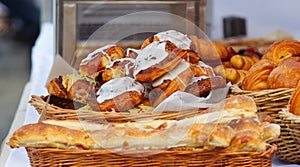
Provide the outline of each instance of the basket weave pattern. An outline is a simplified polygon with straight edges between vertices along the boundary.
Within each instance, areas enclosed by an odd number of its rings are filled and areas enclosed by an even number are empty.
[[[104,150],[90,151],[92,150],[71,150],[47,148],[26,148],[29,156],[32,167],[63,166],[91,166],[96,167],[109,166],[128,167],[163,166],[190,166],[207,167],[212,166],[216,167],[227,166],[241,166],[248,167],[253,166],[270,167],[272,163],[273,157],[277,147],[275,145],[271,145],[267,151],[263,152],[235,152],[237,153],[220,152],[187,151],[163,151],[159,150],[127,151],[116,153]]]
[[[278,143],[278,152],[275,154],[277,155],[279,159],[292,163],[300,163],[300,119],[299,115],[298,117],[286,111],[282,111],[278,113],[282,121],[278,124],[281,126],[281,134],[277,141]]]

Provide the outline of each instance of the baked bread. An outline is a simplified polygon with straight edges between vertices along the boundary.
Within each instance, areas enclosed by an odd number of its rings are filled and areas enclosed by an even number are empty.
[[[152,86],[154,89],[150,92],[149,97],[150,101],[153,106],[157,106],[160,103],[166,98],[170,96],[172,94],[177,91],[184,91],[189,83],[193,77],[194,76],[189,63],[182,60],[175,68],[159,78],[152,82]]]
[[[94,110],[107,111],[114,111],[116,112],[121,111],[125,111],[141,103],[143,99],[144,94],[144,86],[132,78],[128,77],[123,77],[119,78],[116,78],[109,81],[102,85],[96,94],[97,102],[99,108],[93,108]],[[91,106],[94,107],[93,103]]]
[[[201,76],[203,77],[194,77],[185,90],[185,92],[192,94],[199,97],[207,97],[209,94],[211,90],[218,88],[225,87],[226,85],[226,81],[223,77],[219,76],[211,77],[205,77]]]
[[[246,75],[247,71],[246,70],[238,69],[230,67],[226,67],[223,65],[219,65],[213,68],[213,69],[216,74],[221,76],[225,78],[227,82],[231,82],[233,84],[241,83],[244,79]]]
[[[210,77],[215,76],[215,74],[212,67],[208,65],[207,65],[201,61],[200,61],[196,64],[191,64],[190,67],[194,74],[194,77],[198,77],[205,76]]]
[[[164,41],[166,42],[153,42],[143,49],[141,51],[136,59],[136,67],[134,70],[134,76],[136,80],[142,83],[147,82],[151,82],[160,77],[164,74],[170,71],[178,65],[186,55],[186,51],[183,50],[178,48],[172,43],[168,41]]]
[[[267,51],[263,56],[262,59],[267,59],[274,62],[276,65],[283,60],[287,58],[296,56],[300,56],[300,42],[296,40],[290,39],[285,39],[283,40],[277,41],[272,44]]]
[[[291,57],[283,60],[279,63],[277,67],[273,69],[268,78],[267,82],[270,89],[283,88],[295,88],[297,85],[300,79],[300,57]]]
[[[232,56],[237,53],[230,47],[226,47],[222,45],[217,42],[213,42],[203,39],[198,38],[195,36],[190,36],[190,37],[192,41],[195,46],[195,50],[199,55],[202,61],[209,65],[220,64],[221,61],[226,61],[230,60],[231,56]]]
[[[272,71],[276,66],[276,65],[274,62],[267,59],[262,59],[253,65],[247,73],[242,83],[242,89],[245,90],[256,91],[268,89],[268,80],[269,76]]]
[[[293,93],[290,100],[289,112],[290,112],[296,115],[300,115],[300,82],[298,82],[298,84]]]
[[[70,74],[68,75],[60,76],[57,78],[52,79],[47,85],[47,89],[49,94],[51,95],[55,95],[55,96],[67,99],[69,99],[85,104],[87,104],[87,99],[91,92],[95,91],[94,87],[95,85],[93,81],[80,75],[74,74]]]
[[[235,55],[230,58],[230,62],[231,66],[237,69],[249,70],[252,66],[255,62],[256,64],[257,59],[253,59],[249,56]]]
[[[170,30],[166,31],[160,32],[146,39],[141,46],[141,49],[145,48],[147,46],[151,43],[155,41],[157,42],[162,41],[168,41],[174,44],[176,47],[187,50],[191,49],[191,46],[192,42],[190,38],[186,35],[182,33],[175,30]]]
[[[86,56],[87,57],[83,59],[80,64],[79,69],[80,74],[87,76],[89,76],[103,69],[107,66],[111,64],[112,61],[125,57],[125,52],[121,47],[114,45],[106,45],[106,46],[99,48]]]

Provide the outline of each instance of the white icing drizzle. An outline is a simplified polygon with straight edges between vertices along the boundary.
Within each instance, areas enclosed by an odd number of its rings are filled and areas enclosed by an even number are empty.
[[[116,78],[109,81],[102,85],[100,89],[98,90],[96,94],[98,95],[97,100],[98,103],[101,103],[105,101],[106,100],[111,99],[126,92],[131,91],[135,91],[141,93],[145,92],[144,91],[144,88],[142,84],[136,81],[132,78],[128,77],[123,77],[121,78]]]
[[[157,79],[153,82],[152,81],[152,86],[154,87],[158,86],[164,82],[164,80],[172,80],[177,77],[177,76],[188,68],[189,68],[189,63],[185,62],[186,61],[181,61],[173,70],[165,74],[159,78]]]
[[[139,72],[148,68],[156,64],[157,64],[163,60],[168,56],[168,52],[165,50],[166,42],[157,42],[155,41],[150,44],[143,49],[141,50],[136,59],[136,67],[134,71],[134,76],[139,73]]]
[[[187,35],[183,34],[182,33],[175,30],[168,30],[168,31],[157,33],[158,34],[154,35],[158,37],[160,41],[165,41],[167,40],[175,44],[177,47],[185,49],[190,49],[191,41],[188,37]]]
[[[196,82],[200,80],[210,78],[206,76],[200,76],[198,77],[193,77],[188,85],[191,85]]]
[[[140,50],[135,49],[131,48],[128,48],[126,51],[126,57],[128,57],[130,52],[131,51],[136,52],[138,54],[142,51]]]
[[[114,45],[108,45],[104,46],[100,48],[99,48],[92,52],[88,54],[86,58],[85,58],[81,61],[80,65],[86,65],[88,62],[96,57],[97,53],[100,53],[101,51],[102,54],[107,56],[109,60],[111,60],[110,56],[105,52],[105,50],[113,46],[116,46]]]

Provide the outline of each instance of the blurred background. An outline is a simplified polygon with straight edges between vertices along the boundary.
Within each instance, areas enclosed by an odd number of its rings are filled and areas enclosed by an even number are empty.
[[[24,86],[28,82],[30,74],[31,64],[30,58],[31,54],[31,49],[34,45],[36,39],[39,34],[41,25],[46,22],[53,23],[53,15],[52,0],[0,0],[0,79],[0,142],[5,138],[15,114]],[[206,14],[205,19],[206,29],[206,33],[211,40],[222,40],[233,37],[242,38],[260,38],[264,36],[274,37],[278,39],[282,37],[288,37],[300,39],[300,32],[299,34],[300,25],[298,21],[300,18],[300,10],[297,9],[300,4],[300,0],[246,0],[242,1],[238,0],[206,0]],[[111,13],[104,16],[114,15],[120,11],[114,10],[105,9]],[[82,27],[86,29],[91,27]]]

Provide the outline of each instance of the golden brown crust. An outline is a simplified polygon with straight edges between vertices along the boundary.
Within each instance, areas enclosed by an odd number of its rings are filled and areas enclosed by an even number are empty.
[[[117,96],[112,99],[105,100],[104,102],[100,103],[98,103],[99,109],[97,110],[104,111],[125,111],[132,108],[137,105],[141,103],[143,99],[143,94],[140,93],[135,91],[129,91]]]
[[[296,115],[300,115],[300,82],[299,82],[292,95],[290,101],[289,112],[290,112]]]
[[[207,97],[212,89],[214,89],[224,87],[226,86],[226,81],[223,77],[217,76],[216,77],[212,77],[203,79],[201,79],[197,81],[192,84],[189,85],[185,90],[185,92],[192,94],[199,97]]]
[[[125,52],[121,47],[117,46],[112,46],[105,49],[94,54],[90,59],[86,60],[80,64],[79,71],[82,74],[86,76],[89,76],[103,69],[107,66],[110,65],[111,61],[112,61],[126,57],[125,56]]]
[[[296,56],[300,56],[300,42],[296,40],[288,39],[283,40],[277,41],[272,44],[264,55],[263,55],[262,59],[267,59],[274,62],[276,65],[283,60],[287,58]]]
[[[267,81],[268,83],[269,88],[273,89],[280,88],[294,88],[297,86],[298,82],[300,79],[300,57],[291,57],[290,58],[286,58],[286,59],[281,61],[276,68],[273,69],[269,76]]]
[[[10,139],[8,145],[13,148],[24,147],[52,147],[57,148],[78,149],[92,149],[95,145],[94,141],[90,138],[88,134],[82,131],[69,129],[61,126],[44,124],[39,122],[38,124],[31,124],[25,125],[20,128],[16,131],[14,133]]]
[[[141,71],[137,74],[135,76],[136,80],[142,83],[149,82],[151,82],[158,78],[164,74],[170,71],[178,65],[186,55],[186,51],[178,48],[168,52],[169,55],[163,60],[157,64],[150,67],[146,69]]]
[[[191,66],[190,67],[193,72],[195,77],[205,76],[210,77],[214,76],[215,75],[213,70],[212,67],[205,65],[207,66],[202,66],[198,64],[191,64]]]
[[[232,66],[233,67],[237,69],[249,70],[251,67],[255,62],[255,60],[250,57],[246,56],[239,55],[235,55],[231,57],[230,62]]]
[[[267,81],[270,74],[275,67],[275,64],[272,62],[266,59],[263,59],[253,65],[248,72],[245,77],[242,83],[242,89],[246,90],[255,91],[263,90],[268,89],[268,83]]]
[[[110,67],[109,68],[105,68],[102,73],[102,81],[105,82],[106,82],[112,79],[117,78],[124,77],[126,76],[133,77],[134,64],[133,61],[127,60],[121,60],[123,61],[118,61],[114,62],[114,64]]]
[[[191,80],[193,76],[193,73],[190,68],[188,68],[181,73],[174,79],[170,81],[168,80],[165,81],[161,84],[165,86],[159,86],[153,89],[150,93],[149,98],[153,106],[157,106],[160,103],[166,98],[170,96],[172,94],[177,91],[184,91],[188,85],[188,84]],[[166,84],[167,83],[169,84]]]

